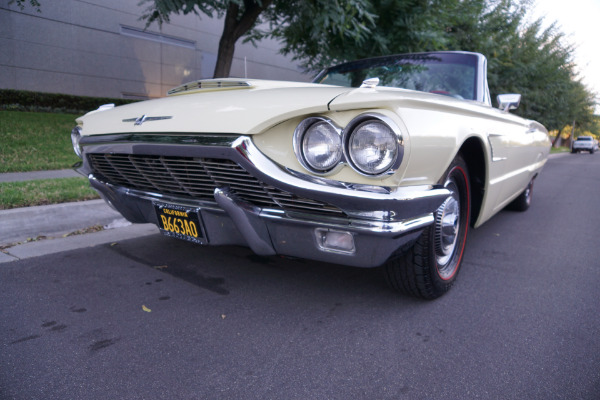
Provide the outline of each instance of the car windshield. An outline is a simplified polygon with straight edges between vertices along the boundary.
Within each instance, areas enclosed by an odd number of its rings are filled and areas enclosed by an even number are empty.
[[[590,141],[593,139],[590,137],[580,137],[576,140],[581,141]]]
[[[379,86],[394,87],[441,94],[472,100],[476,100],[477,58],[476,54],[460,53],[422,53],[381,57],[356,61],[329,68],[320,73],[315,79],[315,83],[352,87],[360,87],[364,80],[371,78],[379,78]]]

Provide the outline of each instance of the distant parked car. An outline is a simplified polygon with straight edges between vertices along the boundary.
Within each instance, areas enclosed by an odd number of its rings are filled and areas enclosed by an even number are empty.
[[[598,148],[598,141],[591,136],[579,136],[576,141],[573,142],[572,147],[571,153],[577,153],[581,151],[587,151],[592,155]]]
[[[166,235],[204,245],[245,245],[260,255],[284,255],[360,267],[382,267],[392,288],[423,298],[435,298],[445,293],[454,283],[462,262],[469,226],[479,226],[509,204],[524,211],[531,203],[533,183],[546,162],[551,142],[543,125],[508,113],[519,105],[520,94],[498,95],[500,109],[492,107],[486,76],[487,59],[481,54],[462,52],[438,52],[392,56],[356,61],[323,70],[312,83],[284,82],[234,78],[196,81],[171,89],[165,98],[116,107],[107,106],[80,117],[72,134],[74,149],[82,159],[81,171],[105,200],[132,222],[153,222]]]

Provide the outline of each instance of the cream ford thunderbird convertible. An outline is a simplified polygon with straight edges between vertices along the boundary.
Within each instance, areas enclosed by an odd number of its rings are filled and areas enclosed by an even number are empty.
[[[284,255],[360,267],[381,267],[392,288],[421,298],[436,298],[450,289],[459,271],[470,226],[477,227],[508,205],[524,211],[531,203],[533,183],[547,160],[550,144],[546,130],[541,124],[509,114],[520,102],[520,95],[499,95],[499,110],[492,107],[486,76],[486,57],[468,52],[436,52],[382,57],[347,63],[324,70],[310,83],[284,82],[247,79],[219,79],[195,81],[170,90],[165,98],[116,107],[108,104],[79,118],[72,134],[74,150],[82,159],[77,171],[87,176],[100,195],[129,221],[155,223],[163,234],[203,245],[244,245],[261,255]]]

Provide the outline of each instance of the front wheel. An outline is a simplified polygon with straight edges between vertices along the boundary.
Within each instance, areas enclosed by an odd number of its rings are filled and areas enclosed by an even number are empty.
[[[468,169],[462,157],[457,156],[439,182],[451,193],[434,213],[435,220],[433,225],[424,230],[413,246],[399,256],[388,260],[383,268],[387,282],[394,289],[406,294],[426,299],[433,299],[439,297],[448,291],[455,281],[460,268],[467,237],[470,215],[470,194]]]

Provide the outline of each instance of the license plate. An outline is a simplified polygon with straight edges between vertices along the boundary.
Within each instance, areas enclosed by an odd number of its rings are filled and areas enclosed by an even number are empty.
[[[190,241],[196,243],[202,244],[206,243],[199,213],[197,208],[169,204],[155,203],[154,205],[158,220],[160,230],[164,235]]]

